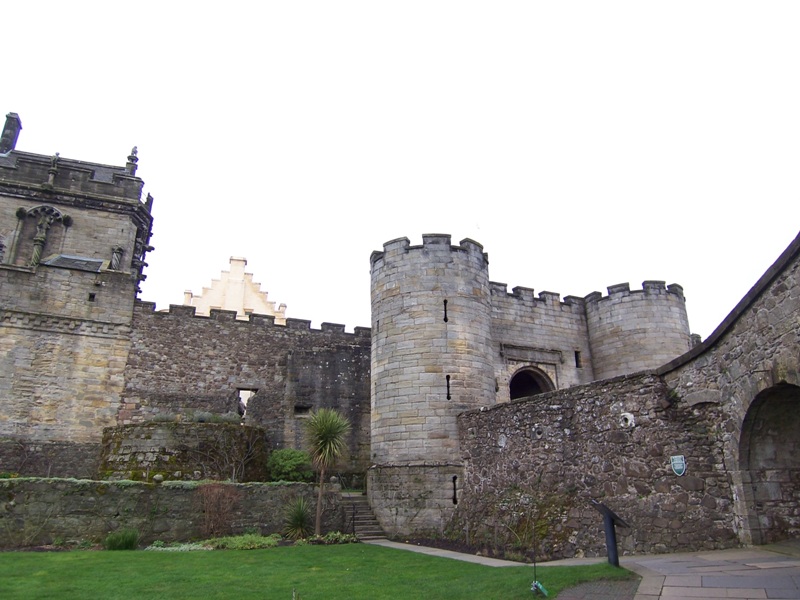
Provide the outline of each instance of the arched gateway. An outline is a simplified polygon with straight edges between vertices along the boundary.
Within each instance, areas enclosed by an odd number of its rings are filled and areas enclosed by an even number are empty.
[[[800,387],[782,382],[761,392],[753,399],[743,421],[739,447],[739,466],[742,477],[742,486],[752,542],[758,545],[800,536],[800,509],[797,502],[800,497]]]

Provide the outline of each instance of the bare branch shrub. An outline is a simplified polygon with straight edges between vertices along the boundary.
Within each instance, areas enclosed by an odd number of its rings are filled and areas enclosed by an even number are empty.
[[[201,535],[206,538],[228,535],[231,531],[233,513],[241,497],[241,492],[231,485],[218,483],[201,484],[197,489],[196,496],[201,514]]]

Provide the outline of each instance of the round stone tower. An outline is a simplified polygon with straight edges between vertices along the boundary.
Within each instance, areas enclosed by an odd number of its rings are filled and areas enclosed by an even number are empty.
[[[495,403],[495,385],[491,346],[491,311],[487,256],[479,243],[466,239],[452,247],[450,235],[423,235],[423,246],[410,246],[407,237],[385,243],[383,252],[374,252],[371,258],[372,333],[371,378],[371,442],[372,464],[367,481],[371,507],[388,534],[406,534],[440,529],[457,505],[462,473],[456,418],[460,412]]]
[[[644,281],[642,290],[631,290],[628,283],[608,287],[608,296],[604,297],[597,291],[585,297],[587,322],[595,379],[604,379],[635,372],[658,368],[691,349],[691,340],[683,288],[677,284],[666,286],[664,281]]]

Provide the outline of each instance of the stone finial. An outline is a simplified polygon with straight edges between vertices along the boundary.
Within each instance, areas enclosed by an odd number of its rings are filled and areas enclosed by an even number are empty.
[[[20,119],[17,113],[10,112],[6,116],[6,120],[0,138],[0,154],[5,154],[15,149],[16,143],[20,132],[22,128]]]
[[[51,158],[51,162],[50,166],[48,170],[48,181],[44,184],[46,188],[52,190],[55,182],[55,178],[58,173],[58,165],[60,158],[60,153],[56,152]]]
[[[130,154],[127,158],[126,169],[131,176],[136,174],[138,160],[138,149],[136,145],[132,149]]]

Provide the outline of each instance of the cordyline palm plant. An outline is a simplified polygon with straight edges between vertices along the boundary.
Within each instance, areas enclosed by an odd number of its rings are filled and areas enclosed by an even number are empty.
[[[322,503],[326,471],[334,465],[346,448],[346,437],[350,430],[350,422],[334,409],[322,408],[311,413],[305,425],[309,446],[309,452],[314,466],[319,472],[319,494],[316,508],[315,535],[321,535]]]

